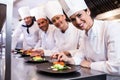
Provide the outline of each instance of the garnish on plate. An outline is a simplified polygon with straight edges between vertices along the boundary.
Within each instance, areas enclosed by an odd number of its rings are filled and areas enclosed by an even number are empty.
[[[53,66],[51,66],[51,69],[54,71],[62,71],[67,69],[71,69],[72,68],[68,66],[63,62],[53,62]]]
[[[30,56],[32,54],[32,50],[24,50],[22,53],[22,55],[25,55]]]
[[[35,56],[31,58],[33,59],[31,60],[36,61],[42,61],[46,59],[44,58],[43,58],[40,56]]]
[[[18,51],[23,53],[24,51],[25,50],[21,49]]]

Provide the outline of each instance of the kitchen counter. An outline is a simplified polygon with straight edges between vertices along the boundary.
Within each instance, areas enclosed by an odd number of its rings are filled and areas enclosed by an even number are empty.
[[[12,73],[12,79],[10,80],[106,80],[106,74],[101,72],[92,70],[85,68],[83,68],[79,66],[76,66],[80,68],[81,69],[77,71],[72,73],[62,74],[52,74],[48,73],[38,72],[36,66],[38,64],[35,64],[25,63],[25,59],[24,58],[20,58],[17,56],[18,57],[14,56],[12,58],[12,71],[11,69]]]
[[[12,62],[11,67],[12,68],[11,71],[11,80],[106,80],[106,74],[98,71],[92,70],[85,68],[83,68],[79,66],[76,67],[81,69],[78,70],[78,71],[70,73],[60,74],[54,74],[48,73],[38,72],[36,66],[37,65],[39,64],[35,64],[25,63],[25,58],[21,57],[23,58],[20,58],[19,55],[12,55],[11,58]],[[0,80],[4,80],[4,76],[3,78],[4,75],[5,65],[4,66],[5,62],[4,64],[5,59],[3,58],[4,59],[0,59]]]

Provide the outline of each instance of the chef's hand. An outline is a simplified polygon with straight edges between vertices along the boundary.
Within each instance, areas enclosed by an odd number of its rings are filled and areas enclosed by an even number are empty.
[[[57,59],[59,54],[60,53],[55,53],[50,56],[52,60],[53,59]]]
[[[74,64],[74,60],[72,58],[65,55],[64,52],[59,52],[61,53],[54,53],[52,56],[52,58],[57,59],[59,61],[64,61],[69,63],[70,64]]]
[[[70,52],[67,51],[63,51],[64,54],[70,57],[71,57],[71,56]]]
[[[57,59],[58,61],[64,61],[64,59],[62,60],[62,58],[67,57],[63,52],[58,52],[54,53],[51,57],[53,59]]]
[[[32,50],[34,52],[32,53],[37,53],[41,56],[44,56],[44,50],[42,49],[36,49]]]
[[[65,52],[60,52],[57,58],[58,61],[62,61],[69,62],[69,57],[65,54],[63,53]]]
[[[63,62],[65,57],[65,61],[67,57],[68,58],[67,56],[70,56],[70,53],[66,51],[64,51],[62,52],[54,53],[51,57],[55,59],[57,59],[61,61],[62,61],[63,58]]]
[[[88,60],[83,60],[80,65],[83,67],[90,68],[91,62],[87,61]]]
[[[43,56],[44,56],[44,50],[40,49],[42,50],[39,50],[40,55]]]

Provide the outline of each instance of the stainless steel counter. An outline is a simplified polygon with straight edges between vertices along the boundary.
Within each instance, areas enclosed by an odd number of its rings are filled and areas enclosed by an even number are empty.
[[[11,69],[12,67],[11,72],[11,80],[106,80],[106,74],[101,72],[92,70],[85,68],[83,68],[79,66],[76,66],[80,68],[81,69],[76,72],[64,74],[52,74],[40,72],[38,72],[36,66],[38,64],[35,64],[25,63],[25,59],[23,58],[19,58],[19,55],[12,55],[12,59],[11,57],[12,60]],[[5,68],[4,63],[4,59],[1,59],[0,62],[2,62],[0,65],[1,68],[2,66],[2,70],[1,69],[0,72],[2,71],[2,76],[3,78],[4,73],[4,66]],[[5,79],[1,79],[3,80]]]
[[[36,65],[38,64],[33,64],[25,63],[24,58],[19,58],[15,56],[13,57],[12,58],[12,71],[11,69],[12,73],[12,79],[10,80],[106,80],[106,74],[105,74],[101,72],[96,71],[85,68],[81,68],[79,65],[80,70],[76,71],[78,72],[63,74],[53,74],[38,72],[36,68]]]

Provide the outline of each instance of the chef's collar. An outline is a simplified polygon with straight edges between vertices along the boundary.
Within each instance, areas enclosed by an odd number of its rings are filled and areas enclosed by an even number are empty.
[[[29,35],[29,28],[34,24],[34,20],[31,21],[33,22],[29,25],[22,25],[22,27],[26,27],[27,28],[27,32]]]
[[[60,31],[64,34],[69,33],[70,29],[70,23],[66,23],[68,24],[66,30],[64,31]]]
[[[95,19],[92,27],[91,27],[87,34],[89,35],[87,36],[96,36],[97,34],[97,26],[98,28],[97,21]]]
[[[50,25],[49,25],[46,31],[41,30],[43,31],[42,32],[46,33],[44,34],[49,34]]]

